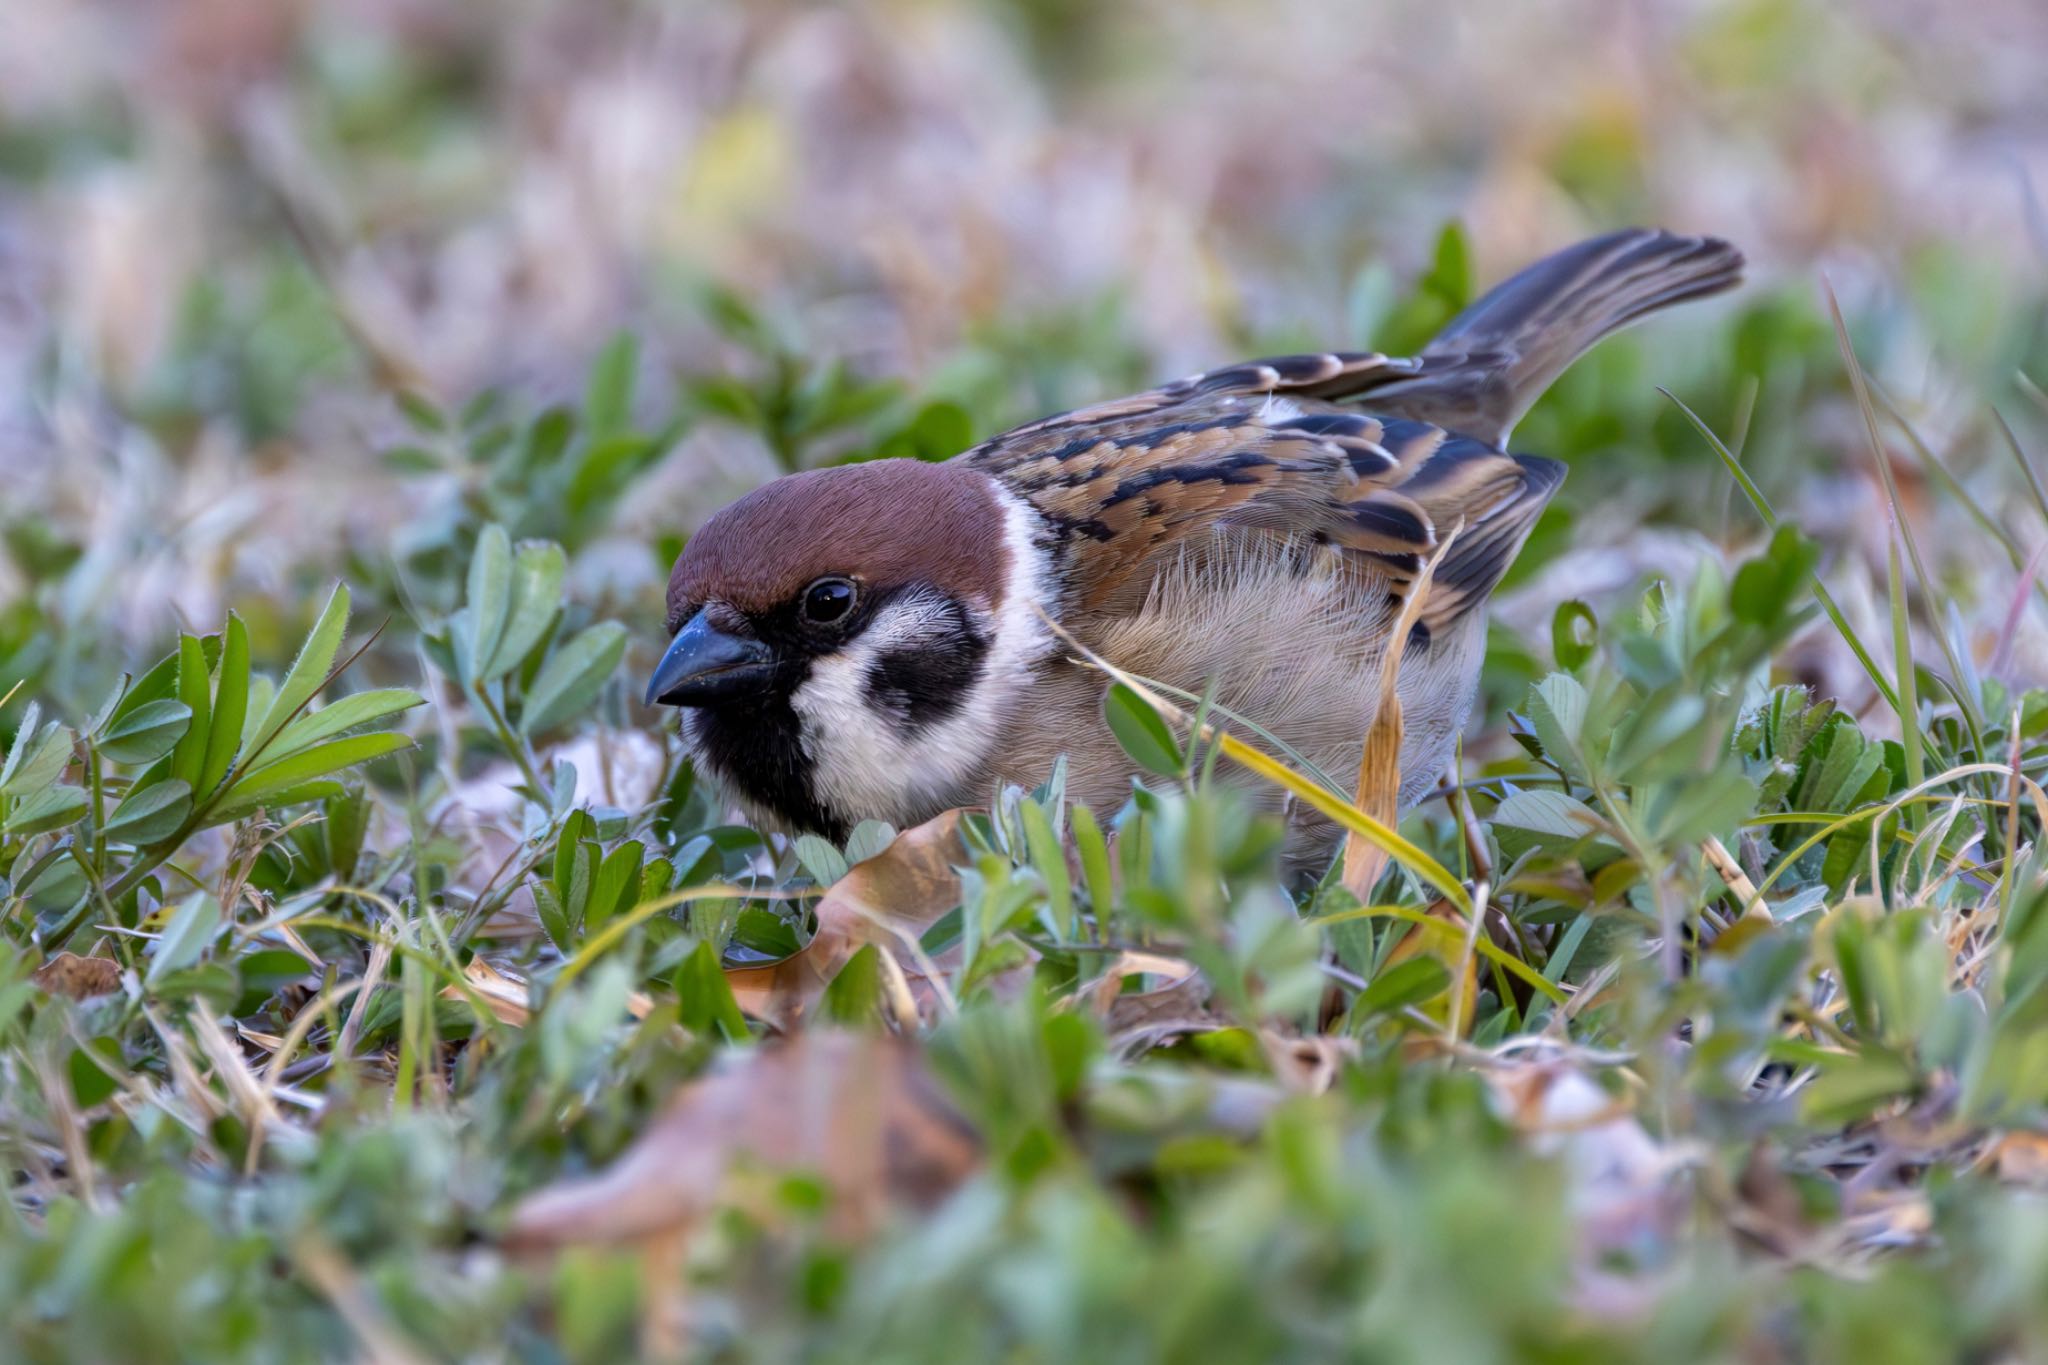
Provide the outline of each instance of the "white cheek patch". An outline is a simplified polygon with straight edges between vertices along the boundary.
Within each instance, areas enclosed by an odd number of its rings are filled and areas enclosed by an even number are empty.
[[[872,817],[903,827],[975,799],[1005,717],[1027,692],[1031,667],[1048,654],[1054,643],[1038,609],[1053,610],[1049,557],[1041,518],[1012,494],[1001,492],[1009,569],[1001,607],[991,612],[986,603],[962,603],[988,642],[980,667],[949,714],[920,727],[907,728],[870,685],[877,663],[887,655],[917,652],[957,634],[960,625],[951,604],[935,594],[911,594],[892,604],[840,652],[814,660],[808,680],[792,695],[791,704],[801,722],[814,793],[819,803],[853,823]]]
[[[954,613],[936,596],[913,595],[888,607],[842,650],[813,661],[808,679],[790,698],[800,722],[815,794],[822,804],[853,819],[882,818],[898,824],[917,818],[936,796],[959,784],[980,760],[979,746],[964,742],[947,720],[912,732],[880,706],[871,682],[876,665],[887,655],[931,647],[958,630]]]

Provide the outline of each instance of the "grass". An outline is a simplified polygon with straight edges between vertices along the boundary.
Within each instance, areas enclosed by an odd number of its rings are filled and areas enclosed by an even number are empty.
[[[634,1351],[913,1357],[1316,1353],[1338,1343],[1396,1354],[1630,1359],[1748,1352],[1845,1353],[1913,1303],[1915,1333],[1974,1350],[2032,1349],[2048,1262],[2026,1237],[2048,1084],[2041,948],[2044,698],[1911,653],[1909,581],[1887,571],[1899,668],[1888,680],[1815,576],[1817,549],[1782,521],[1706,424],[1681,407],[1777,532],[1734,569],[1654,582],[1635,604],[1560,609],[1568,659],[1511,704],[1521,757],[1492,760],[1451,811],[1434,801],[1394,831],[1327,787],[1125,679],[1110,718],[1149,777],[1120,811],[1072,809],[1054,780],[947,831],[779,845],[732,824],[667,741],[625,805],[607,804],[567,756],[579,735],[605,746],[629,632],[568,599],[566,549],[478,523],[442,615],[403,615],[350,645],[348,592],[338,589],[275,684],[236,617],[115,688],[76,725],[23,714],[0,782],[9,900],[0,956],[1,1137],[15,1173],[0,1261],[9,1335],[20,1358],[611,1358]],[[625,429],[616,345],[589,385],[611,416],[554,408],[504,436],[410,396],[407,420],[505,483],[647,440]],[[1375,887],[1281,888],[1277,829],[1217,778],[1217,757],[1310,802],[1386,855]],[[1894,692],[1917,751],[1773,675],[1773,658],[1825,628]],[[850,1139],[797,1148],[768,1185],[739,1175],[797,1125],[968,1134],[922,1190]],[[517,794],[496,830],[451,831],[444,793],[474,770]],[[875,1046],[907,1040],[905,1090],[833,1088]],[[693,1091],[657,1122],[678,1085],[711,1074],[741,1098],[737,1120]],[[395,670],[409,649],[417,689],[354,686],[349,664]],[[626,1189],[574,1183],[625,1156]],[[806,1049],[855,1048],[831,1069],[805,1063]]]
[[[2048,694],[2033,662],[2047,509],[2036,474],[2042,299],[1971,275],[1939,240],[1874,294],[1767,278],[1723,311],[1604,346],[1521,424],[1517,446],[1567,458],[1574,475],[1502,594],[1459,785],[1392,820],[1377,793],[1297,769],[1244,717],[1118,675],[1105,716],[1145,776],[1117,810],[1074,806],[1059,771],[938,826],[782,841],[737,823],[638,696],[685,518],[753,478],[848,458],[944,455],[1006,423],[1157,375],[1139,290],[885,313],[930,353],[877,365],[785,279],[710,285],[724,242],[691,237],[641,312],[612,308],[573,374],[499,385],[449,382],[392,335],[340,202],[407,223],[415,146],[460,169],[488,142],[477,64],[314,39],[288,87],[335,146],[292,152],[256,119],[224,133],[238,175],[275,201],[244,261],[216,261],[138,375],[58,347],[35,383],[52,432],[119,430],[135,483],[171,489],[155,541],[79,514],[61,479],[0,513],[0,1158],[0,1356],[27,1361],[823,1359],[2007,1360],[2048,1355],[2048,862]],[[1368,266],[1346,308],[1364,343],[1422,337],[1475,287],[1474,247],[1452,223],[1415,280]],[[1538,165],[1606,221],[1632,215],[1648,181],[1604,104]],[[1317,886],[1294,886],[1245,783],[1316,806],[1357,843]],[[28,185],[112,140],[98,113],[0,129],[0,173]],[[1769,38],[1779,20],[1733,6],[1701,37],[1699,81]],[[1247,351],[1333,340],[1312,311],[1274,321],[1219,303]],[[756,148],[727,192],[753,194],[776,159],[756,109],[705,143]],[[982,23],[1022,23],[1057,64],[1061,16],[1021,3]],[[331,500],[355,516],[346,536],[313,532]],[[1358,207],[1332,191],[1302,230]],[[1942,383],[1917,384],[1928,332]],[[346,484],[317,483],[338,443]]]

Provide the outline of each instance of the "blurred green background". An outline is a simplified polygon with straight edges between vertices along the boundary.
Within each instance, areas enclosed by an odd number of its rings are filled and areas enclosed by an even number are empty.
[[[1414,346],[1442,311],[1426,286],[1484,283],[1578,236],[1637,221],[1731,237],[1756,263],[1747,293],[1667,320],[1582,367],[1520,432],[1520,445],[1575,461],[1563,504],[1524,565],[1545,598],[1614,590],[1756,533],[1713,456],[1652,385],[1672,387],[1743,452],[1763,486],[1844,558],[1882,565],[1880,494],[1820,305],[1823,276],[1843,296],[1864,360],[1939,452],[1993,504],[2008,473],[1985,398],[2031,434],[2043,415],[2012,388],[2015,371],[2042,372],[2048,112],[2038,75],[2048,21],[2037,4],[1579,3],[1540,5],[941,2],[696,4],[10,0],[0,21],[0,467],[7,475],[0,599],[62,620],[61,664],[104,674],[230,605],[296,619],[312,586],[350,562],[393,581],[450,535],[479,494],[473,470],[386,458],[410,440],[390,394],[413,388],[452,410],[494,386],[534,406],[575,395],[596,352],[622,327],[640,338],[640,425],[677,434],[623,500],[578,525],[578,585],[651,629],[665,547],[733,495],[788,466],[871,447],[934,399],[960,404],[927,428],[940,443],[1265,350]],[[1999,594],[1962,544],[1944,543],[1966,614]],[[1445,278],[1432,273],[1443,224],[1462,224],[1467,254]],[[487,509],[514,527],[562,533],[504,496]],[[713,304],[722,292],[752,314],[739,328]],[[0,685],[32,670],[0,653]],[[1542,623],[1544,601],[1504,618]]]

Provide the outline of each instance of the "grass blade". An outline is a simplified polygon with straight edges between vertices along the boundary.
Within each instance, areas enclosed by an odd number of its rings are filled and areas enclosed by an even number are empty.
[[[1878,692],[1896,712],[1900,706],[1897,693],[1853,628],[1816,572],[1812,578],[1816,598]],[[1781,522],[1766,498],[1724,443],[1692,409],[1668,390],[1660,388],[1660,392],[1676,406],[1719,456],[1768,528],[1775,531]]]

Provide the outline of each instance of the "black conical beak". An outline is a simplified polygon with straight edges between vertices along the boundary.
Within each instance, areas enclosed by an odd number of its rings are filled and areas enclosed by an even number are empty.
[[[711,706],[761,695],[777,670],[773,651],[759,640],[727,633],[710,624],[701,610],[682,627],[654,671],[646,693],[645,703],[692,707]]]

